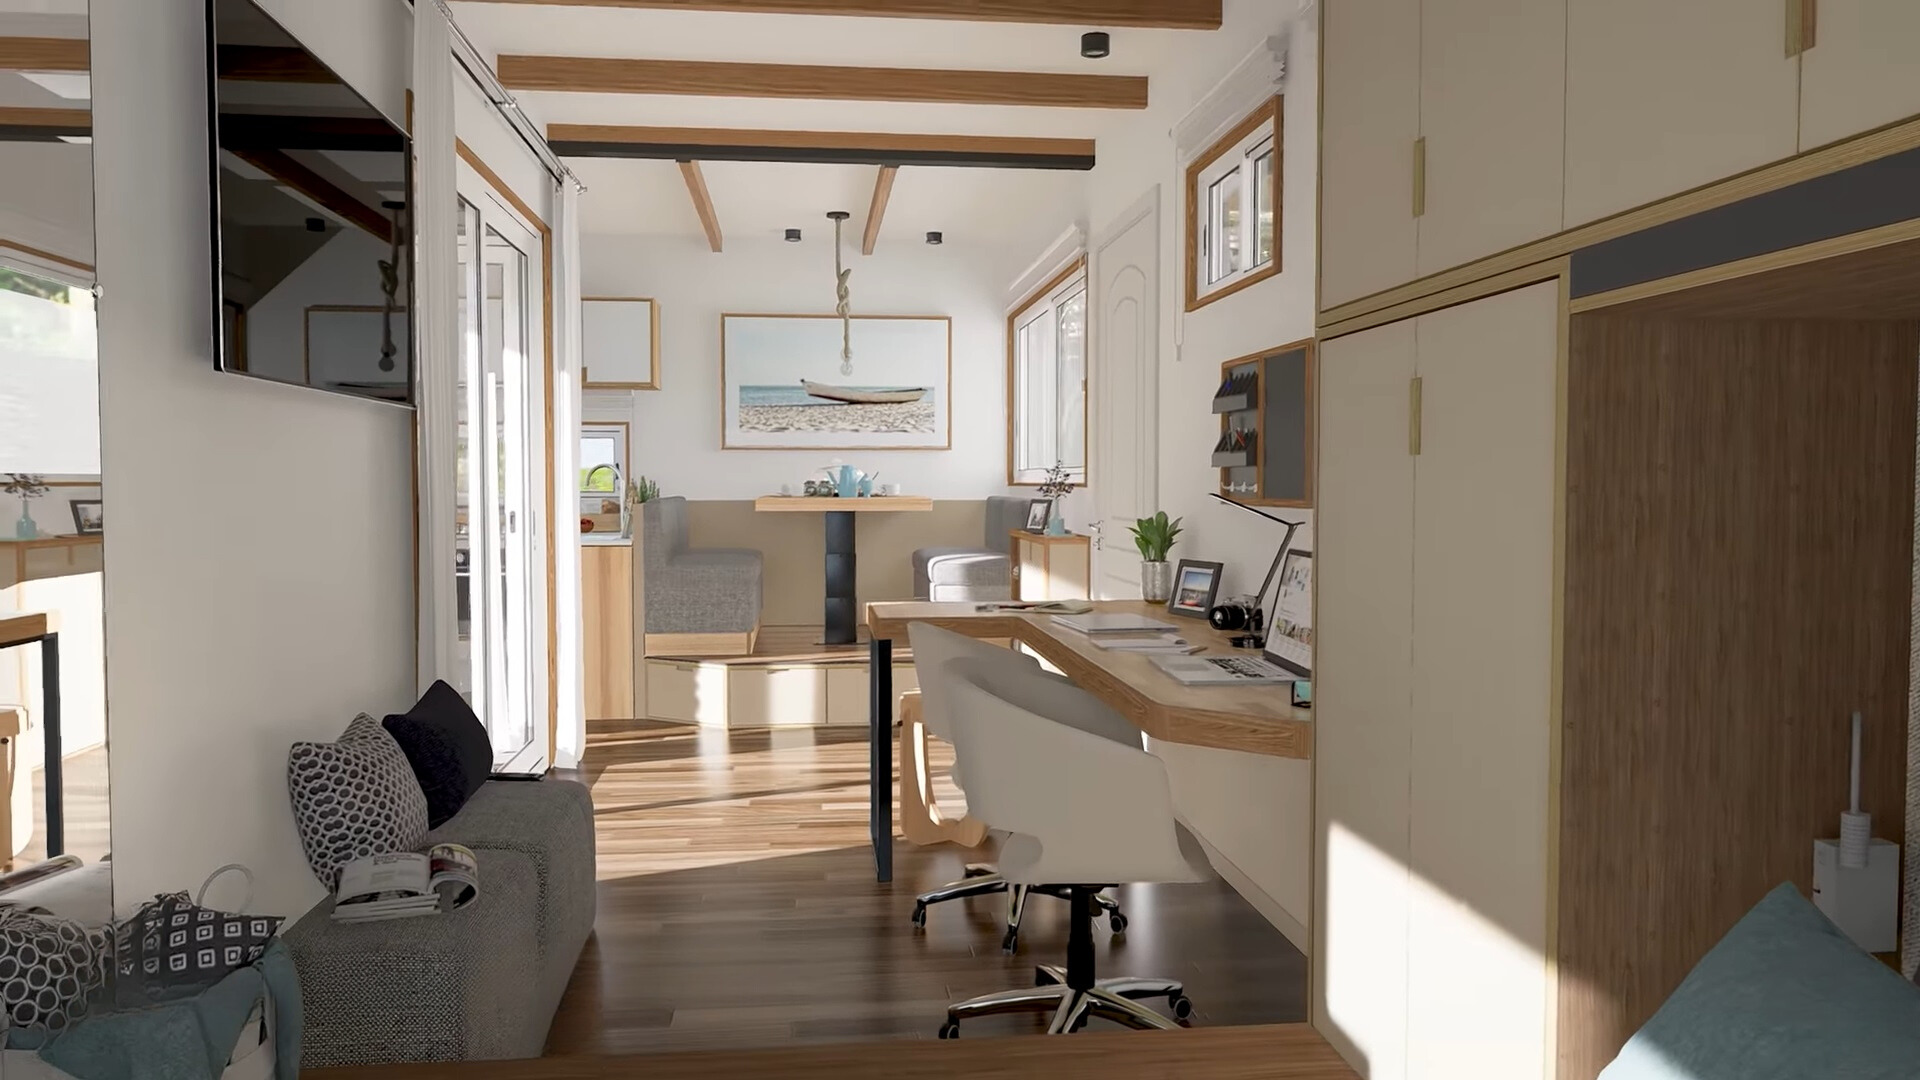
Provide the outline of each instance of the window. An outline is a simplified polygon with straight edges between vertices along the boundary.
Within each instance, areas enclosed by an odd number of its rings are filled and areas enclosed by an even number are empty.
[[[1187,208],[1188,250],[1187,311],[1278,273],[1280,130],[1280,97],[1264,104],[1194,161],[1187,169]]]
[[[1078,260],[1009,317],[1010,370],[1009,375],[1009,484],[1037,486],[1056,463],[1063,465],[1074,484],[1086,483],[1087,298],[1084,260]]]
[[[623,422],[584,422],[581,427],[579,466],[580,474],[579,491],[584,512],[598,512],[600,499],[619,499],[628,479],[627,444],[628,425]]]

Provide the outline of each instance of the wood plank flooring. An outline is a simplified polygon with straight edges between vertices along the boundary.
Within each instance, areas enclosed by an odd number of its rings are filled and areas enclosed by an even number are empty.
[[[409,1065],[327,1070],[304,1074],[315,1080],[607,1080],[642,1077],[646,1080],[923,1080],[1025,1080],[1039,1076],[1061,1080],[1359,1080],[1318,1034],[1304,1024],[1197,1029],[1175,1032],[1085,1032],[1066,1038],[967,1040],[952,1042],[881,1043],[775,1050],[657,1055],[644,1058],[552,1057],[528,1061]]]
[[[937,905],[920,933],[909,922],[915,894],[960,876],[965,862],[990,859],[990,851],[897,844],[895,882],[876,884],[867,836],[865,730],[710,731],[643,720],[592,723],[582,779],[592,786],[598,821],[599,910],[597,924],[551,1029],[549,1055],[616,1055],[934,1038],[950,1001],[1031,983],[1035,962],[1062,962],[1066,942],[1065,904],[1043,896],[1029,905],[1019,957],[1000,953],[1005,901],[1000,897]],[[1110,940],[1104,921],[1096,932],[1101,975],[1165,975],[1183,979],[1196,1006],[1195,1027],[1289,1023],[1306,1017],[1306,959],[1229,887],[1216,881],[1198,885],[1124,887],[1118,892],[1132,923],[1125,938]],[[1040,1018],[997,1017],[968,1022],[962,1041],[1041,1031]],[[939,758],[943,804],[960,799],[944,778],[947,758]]]
[[[108,752],[103,744],[67,757],[63,761],[63,780],[65,823],[65,852],[79,857],[89,865],[100,861],[109,849]],[[44,769],[34,768],[32,773],[34,830],[28,844],[11,862],[14,868],[29,866],[46,858]]]

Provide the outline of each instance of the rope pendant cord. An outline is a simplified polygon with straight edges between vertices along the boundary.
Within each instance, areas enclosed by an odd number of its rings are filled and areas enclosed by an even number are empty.
[[[841,235],[842,226],[849,215],[842,210],[829,214],[834,222],[835,236],[836,311],[842,323],[843,339],[841,372],[843,376],[850,376],[853,372],[850,338],[850,292],[849,283],[851,270],[843,267],[842,258]]]

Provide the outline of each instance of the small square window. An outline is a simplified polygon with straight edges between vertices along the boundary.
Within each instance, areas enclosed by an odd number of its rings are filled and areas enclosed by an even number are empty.
[[[1279,272],[1280,192],[1279,98],[1275,98],[1250,115],[1191,164],[1187,171],[1187,226],[1191,235],[1186,309],[1193,310],[1219,296]]]

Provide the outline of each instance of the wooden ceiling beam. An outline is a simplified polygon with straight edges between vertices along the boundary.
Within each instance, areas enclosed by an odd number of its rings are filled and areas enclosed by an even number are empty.
[[[0,142],[29,141],[56,141],[62,136],[80,137],[91,135],[91,118],[89,109],[79,108],[0,107]]]
[[[0,69],[42,72],[88,72],[90,68],[90,42],[84,38],[0,37]]]
[[[501,55],[496,63],[498,77],[509,90],[676,95],[714,97],[782,98],[1123,109],[1145,109],[1148,102],[1148,77],[1031,72],[880,68],[645,59]]]
[[[711,251],[718,254],[722,251],[723,243],[722,234],[713,202],[699,163],[695,161],[680,161],[679,166],[686,183]]]
[[[1223,25],[1223,0],[495,0],[504,3],[661,10],[915,18],[1100,27],[1217,30]]]
[[[862,243],[862,254],[870,256],[874,253],[883,219],[898,170],[896,166],[886,165],[879,168],[877,175]]]
[[[1086,139],[927,134],[563,124],[551,124],[545,131],[549,142],[560,156],[670,160],[745,161],[834,164],[967,166],[974,167],[1091,170],[1095,163],[1095,140]]]

